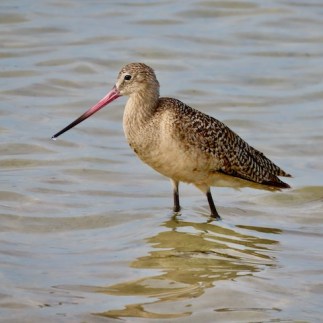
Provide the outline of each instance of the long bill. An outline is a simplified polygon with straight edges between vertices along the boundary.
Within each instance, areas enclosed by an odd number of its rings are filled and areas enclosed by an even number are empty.
[[[121,96],[119,92],[116,87],[117,86],[114,86],[111,91],[96,104],[75,120],[67,126],[61,130],[51,137],[54,141],[57,137],[69,130],[89,117],[101,109],[105,106]]]

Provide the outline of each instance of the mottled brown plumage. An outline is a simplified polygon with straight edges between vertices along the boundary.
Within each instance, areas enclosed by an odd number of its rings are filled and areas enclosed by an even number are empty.
[[[178,100],[170,98],[160,98],[157,110],[172,109],[174,112],[174,128],[178,139],[186,145],[188,144],[201,150],[201,154],[205,154],[209,157],[220,162],[220,166],[209,171],[217,171],[261,184],[270,185],[287,189],[289,185],[281,181],[277,176],[291,177],[285,172],[272,162],[262,153],[249,145],[240,137],[224,124],[216,119],[186,105]]]
[[[120,72],[115,86],[104,98],[80,117],[54,136],[55,138],[91,115],[121,95],[130,96],[125,107],[123,121],[124,131],[129,144],[140,159],[160,173],[171,179],[174,190],[174,211],[178,213],[180,209],[178,188],[179,182],[192,183],[206,194],[211,210],[211,216],[220,218],[214,204],[210,190],[210,186],[216,185],[222,173],[228,175],[261,184],[287,189],[289,185],[281,181],[278,176],[291,177],[272,162],[259,151],[252,147],[220,121],[188,106],[176,99],[164,97],[159,98],[159,84],[152,68],[142,63],[132,63],[123,67]]]

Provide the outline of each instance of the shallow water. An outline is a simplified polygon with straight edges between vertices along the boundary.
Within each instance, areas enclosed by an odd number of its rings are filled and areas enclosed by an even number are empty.
[[[323,4],[318,1],[185,1],[134,2],[130,1],[12,1],[0,5],[0,96],[0,130],[2,140],[0,146],[0,267],[0,304],[1,322],[118,322],[120,317],[127,322],[199,322],[318,322],[322,318],[323,270],[323,168],[322,164],[323,94],[322,70],[323,62]],[[121,122],[125,98],[120,99],[56,141],[49,140],[52,135],[77,117],[104,95],[113,85],[120,66],[132,61],[142,61],[154,67],[161,85],[161,95],[174,96],[225,122],[251,144],[262,151],[295,177],[286,181],[294,188],[279,192],[250,189],[214,188],[213,194],[223,221],[209,222],[207,201],[193,186],[181,185],[182,214],[174,218],[171,211],[172,196],[170,183],[136,159],[124,139]]]

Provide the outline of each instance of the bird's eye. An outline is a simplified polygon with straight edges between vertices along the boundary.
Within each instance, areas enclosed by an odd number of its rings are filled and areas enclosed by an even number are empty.
[[[128,74],[124,76],[124,80],[128,80],[127,81],[131,80],[132,76]]]

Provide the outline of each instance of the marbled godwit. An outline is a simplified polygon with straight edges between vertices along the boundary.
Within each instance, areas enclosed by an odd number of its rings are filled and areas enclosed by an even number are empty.
[[[159,96],[159,83],[152,68],[142,63],[132,63],[123,67],[119,73],[116,84],[106,96],[72,123],[54,135],[53,139],[75,126],[120,96],[126,95],[130,97],[126,104],[123,119],[124,132],[130,146],[141,160],[166,177],[170,178],[173,186],[174,205],[173,212],[179,212],[180,208],[178,187],[180,182],[192,183],[206,195],[211,212],[212,217],[220,219],[211,195],[210,186],[215,183],[220,174],[224,174],[260,184],[282,188],[289,188],[290,186],[280,180],[278,176],[290,177],[291,176],[278,167],[259,151],[253,148],[221,122],[201,112],[190,107],[176,99]]]

